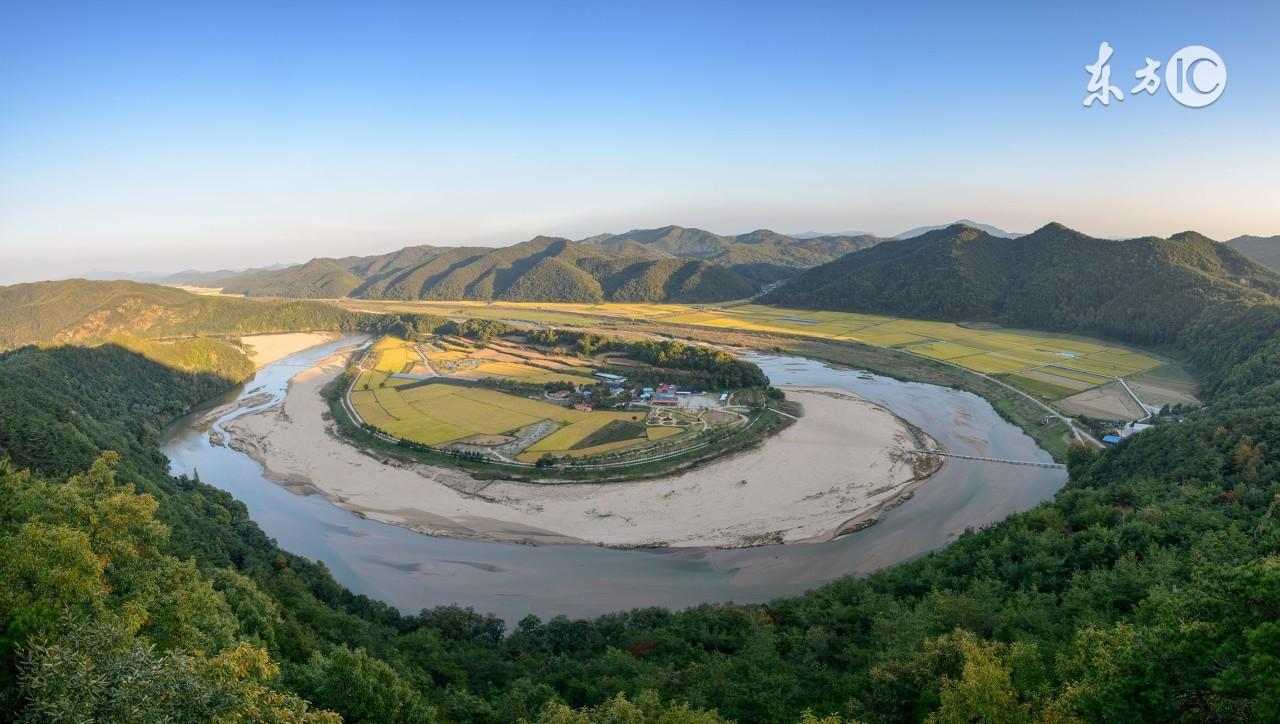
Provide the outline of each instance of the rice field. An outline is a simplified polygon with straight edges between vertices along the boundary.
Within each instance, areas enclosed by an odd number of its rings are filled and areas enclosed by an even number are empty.
[[[549,453],[558,457],[582,457],[620,450],[635,446],[648,441],[645,437],[632,440],[617,441],[584,448],[557,450],[540,450],[536,451],[531,448],[517,455],[516,459],[521,462],[535,463],[543,456]]]
[[[373,350],[378,356],[374,368],[379,371],[395,374],[407,372],[420,359],[412,344],[406,341],[384,336],[374,344]]]
[[[1092,341],[1058,335],[975,328],[944,322],[905,319],[867,314],[778,308],[759,305],[693,308],[676,305],[658,305],[644,318],[677,324],[805,335],[893,348],[944,361],[984,374],[1009,374],[1052,366],[1062,369],[1053,373],[1095,385],[1163,366],[1165,362],[1140,353]],[[633,305],[555,305],[558,310],[616,316],[638,316]],[[625,313],[611,308],[626,306]]]
[[[438,373],[464,379],[476,380],[492,377],[512,379],[537,384],[541,384],[558,381],[589,385],[599,381],[590,376],[593,370],[587,363],[573,365],[548,358],[544,359],[533,353],[516,354],[517,349],[509,345],[491,344],[485,350],[443,339],[438,339],[421,345],[428,360]],[[386,367],[380,360],[378,370]]]
[[[351,402],[363,420],[395,437],[431,446],[443,445],[477,435],[509,435],[547,420],[558,428],[521,451],[517,459],[531,462],[547,453],[561,456],[582,457],[636,446],[670,435],[665,430],[652,437],[643,425],[645,412],[582,411],[565,405],[458,382],[422,380],[394,377],[419,361],[413,344],[386,336],[371,346],[371,365],[357,378],[350,395]],[[470,358],[478,350],[459,340],[438,339],[422,346],[432,364],[471,362],[460,373],[447,375],[458,380],[499,377],[538,383],[565,380],[590,384],[598,381],[591,377],[522,363]],[[639,422],[635,436],[586,446],[579,445],[613,421]],[[510,359],[513,352],[524,353],[515,357],[542,364],[537,352],[507,345],[499,354]],[[560,365],[576,372],[591,372],[590,366],[566,364]]]
[[[646,434],[649,440],[659,440],[674,436],[685,432],[684,428],[676,426],[651,426],[646,429]]]
[[[497,361],[480,361],[473,367],[459,371],[456,376],[467,379],[482,379],[488,377],[500,377],[538,384],[560,381],[589,385],[599,382],[599,380],[586,375],[556,370],[549,370],[526,364]]]
[[[1002,378],[1008,383],[1032,395],[1048,401],[1056,401],[1092,387],[1086,383],[1045,374],[1035,370],[1008,375]]]
[[[528,448],[528,452],[568,454],[581,442],[611,422],[618,420],[630,420],[639,413],[630,413],[596,412],[582,413],[589,416],[563,428],[540,440]],[[638,438],[631,445],[642,440]]]
[[[1012,383],[1035,396],[1049,400],[1060,399],[1062,395],[1109,384],[1117,378],[1127,378],[1177,366],[1143,353],[1077,337],[1035,332],[856,313],[792,309],[750,304],[720,307],[655,304],[449,303],[410,303],[411,309],[489,318],[556,324],[590,324],[593,319],[608,318],[805,336],[852,342],[895,349],[937,360],[983,374],[1012,378]],[[494,372],[514,377],[517,370],[498,368]],[[529,372],[528,380],[547,379],[541,374]]]
[[[507,435],[544,420],[559,423],[561,427],[529,448],[538,452],[579,455],[592,454],[596,447],[572,450],[573,446],[614,420],[631,420],[637,413],[595,411],[589,412],[485,388],[465,387],[445,382],[391,386],[371,386],[366,390],[362,378],[351,393],[351,400],[357,411],[366,422],[396,437],[428,445],[440,445],[478,434]],[[620,441],[619,448],[647,442],[648,438],[641,436],[632,440]]]

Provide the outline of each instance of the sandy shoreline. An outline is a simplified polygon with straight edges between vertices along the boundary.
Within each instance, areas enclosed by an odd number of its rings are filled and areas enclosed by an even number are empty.
[[[329,332],[296,332],[292,333],[265,334],[245,336],[240,339],[241,343],[250,350],[250,357],[256,369],[261,369],[267,365],[303,350],[341,338],[340,334]]]
[[[757,447],[678,475],[645,481],[609,484],[534,484],[503,480],[477,480],[460,470],[380,459],[337,438],[319,390],[345,368],[346,355],[335,355],[292,378],[284,404],[225,423],[230,445],[261,462],[268,477],[296,489],[315,489],[341,507],[377,520],[432,534],[518,542],[551,543],[584,542],[617,547],[676,546],[738,547],[771,543],[818,542],[870,524],[928,479],[916,456],[906,453],[920,444],[937,445],[887,410],[840,390],[788,389],[788,396],[804,405],[804,417]]]

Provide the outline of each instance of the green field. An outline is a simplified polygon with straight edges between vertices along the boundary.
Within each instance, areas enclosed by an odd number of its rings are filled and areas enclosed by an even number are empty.
[[[439,445],[477,434],[508,434],[543,420],[559,423],[562,427],[533,446],[539,451],[561,452],[572,448],[613,421],[631,422],[636,413],[595,411],[584,412],[568,407],[483,388],[464,387],[442,382],[436,383],[364,388],[363,377],[351,392],[351,400],[357,411],[366,422],[396,437],[429,445]],[[630,439],[629,444],[638,444],[647,440],[642,430]]]
[[[991,329],[944,322],[904,319],[870,314],[792,309],[750,304],[724,307],[699,307],[680,305],[511,303],[418,302],[391,304],[392,309],[557,324],[584,325],[604,319],[635,320],[726,329],[800,335],[899,349],[984,374],[1008,374],[1045,369],[1055,375],[1099,385],[1118,377],[1128,377],[1164,366],[1166,362],[1141,353],[1091,340],[1045,333]]]
[[[664,432],[651,437],[645,427],[646,412],[581,411],[569,406],[481,387],[471,387],[445,381],[427,382],[391,377],[412,366],[418,355],[409,342],[385,336],[371,347],[369,360],[350,392],[351,403],[365,422],[397,438],[434,446],[451,443],[473,435],[508,435],[542,421],[550,421],[560,427],[524,450],[517,458],[530,463],[545,454],[578,457],[634,447],[671,434]],[[595,379],[516,363],[482,360],[466,369],[470,375],[506,377],[522,381],[579,380],[590,383]],[[453,342],[438,340],[423,347],[433,364],[466,360],[473,350]]]

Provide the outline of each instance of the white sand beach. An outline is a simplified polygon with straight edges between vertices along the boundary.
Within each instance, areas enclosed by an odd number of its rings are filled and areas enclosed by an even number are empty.
[[[329,332],[296,332],[288,333],[254,335],[242,337],[240,342],[251,350],[251,359],[258,370],[271,363],[300,351],[340,338],[340,334]]]
[[[297,489],[316,489],[338,505],[371,518],[432,534],[532,543],[583,542],[619,547],[654,546],[740,547],[768,543],[817,542],[870,523],[928,479],[915,458],[905,452],[919,444],[908,426],[889,411],[842,391],[791,388],[787,396],[805,406],[801,419],[758,446],[678,475],[637,482],[594,484],[477,480],[461,470],[380,459],[337,437],[319,390],[343,370],[347,357],[338,354],[293,377],[284,404],[226,423],[231,445],[261,461],[269,477]],[[926,437],[921,444],[937,445]]]

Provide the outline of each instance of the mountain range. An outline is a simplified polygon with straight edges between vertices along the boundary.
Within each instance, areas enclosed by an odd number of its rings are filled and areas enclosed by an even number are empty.
[[[1119,241],[1091,237],[1053,222],[1028,235],[1012,239],[994,236],[984,230],[959,224],[906,239],[885,242],[807,271],[759,298],[761,302],[800,307],[880,313],[906,317],[963,321],[980,320],[1051,330],[1085,332],[1138,342],[1164,344],[1209,302],[1232,301],[1244,303],[1273,302],[1280,296],[1280,275],[1226,245],[1189,231],[1166,238],[1148,237]]]
[[[888,239],[865,233],[821,234],[813,231],[791,236],[763,229],[739,235],[723,235],[696,228],[673,226],[593,236],[578,240],[543,236],[506,247],[413,245],[387,254],[314,259],[300,264],[236,270],[120,275],[96,271],[90,278],[129,278],[157,284],[190,284],[220,288],[236,295],[303,299],[350,298],[393,300],[486,300],[566,302],[654,302],[709,303],[754,297],[767,288],[773,291],[763,299],[813,307],[831,303],[899,308],[888,301],[896,295],[914,300],[905,314],[939,316],[942,310],[930,309],[929,296],[884,289],[885,295],[867,293],[861,286],[878,275],[885,260],[913,248],[907,282],[928,275],[943,288],[994,278],[987,270],[1013,263],[1026,275],[1040,268],[1035,244],[1009,244],[1015,239],[1061,245],[1052,274],[1065,279],[1076,269],[1098,270],[1085,278],[1097,280],[1097,295],[1106,295],[1105,282],[1140,268],[1129,262],[1113,267],[1114,254],[1158,253],[1151,241],[1092,238],[1053,223],[1029,235],[1014,234],[990,225],[962,221],[943,227],[918,227]],[[1232,249],[1271,269],[1280,268],[1280,237],[1240,236],[1221,245],[1189,231],[1164,241],[1166,253],[1179,241],[1199,248],[1188,253],[1208,258],[1212,249]],[[1006,316],[1023,302],[1008,295],[990,311]],[[968,257],[982,253],[1001,255],[1012,254],[1005,262],[984,265]],[[1146,279],[1127,280],[1117,293],[1145,288]],[[1143,260],[1142,264],[1177,263],[1176,255]],[[1019,276],[1013,268],[995,275],[1004,283]],[[953,245],[966,238],[964,254]]]
[[[303,264],[278,269],[256,270],[203,282],[234,294],[299,298],[353,298],[407,300],[489,300],[577,302],[666,302],[707,303],[750,297],[767,285],[795,275],[803,270],[881,242],[874,236],[824,236],[802,239],[764,230],[729,237],[698,229],[670,226],[617,234],[604,234],[577,241],[543,236],[502,248],[476,247],[414,246],[383,255],[313,259]]]
[[[1243,235],[1230,240],[1225,243],[1232,248],[1257,262],[1275,270],[1280,270],[1280,236],[1261,237],[1259,236]]]

